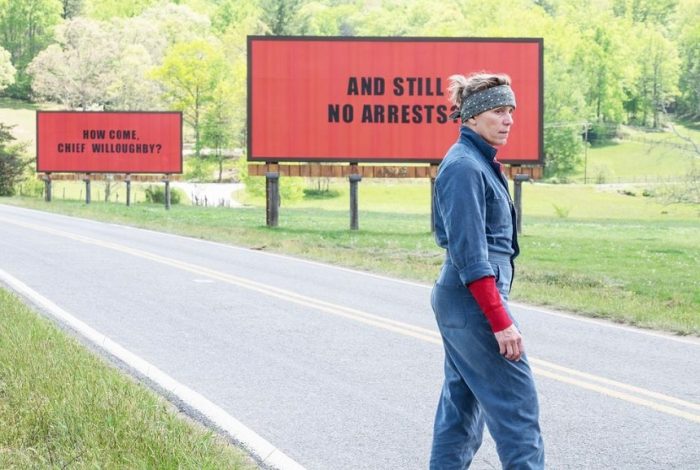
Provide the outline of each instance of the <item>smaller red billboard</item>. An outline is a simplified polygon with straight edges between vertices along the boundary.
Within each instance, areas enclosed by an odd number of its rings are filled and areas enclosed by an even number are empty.
[[[178,112],[93,112],[37,111],[37,172],[129,173],[182,173],[182,114]]]

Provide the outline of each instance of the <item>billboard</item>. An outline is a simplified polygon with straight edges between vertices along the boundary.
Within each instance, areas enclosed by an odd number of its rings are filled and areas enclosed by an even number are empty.
[[[543,98],[542,39],[408,38],[372,38],[284,37],[248,36],[248,160],[255,161],[437,163],[457,137],[459,123],[447,117],[453,111],[446,92],[449,75],[484,71],[509,74],[518,105],[508,143],[499,152],[499,161],[515,164],[537,164],[543,161]]]
[[[129,173],[182,173],[182,114],[178,112],[81,112],[59,111],[37,111],[37,172]]]

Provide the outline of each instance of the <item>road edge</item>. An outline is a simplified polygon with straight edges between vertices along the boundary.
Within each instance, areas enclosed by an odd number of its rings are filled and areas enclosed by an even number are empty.
[[[171,402],[173,397],[188,409],[199,414],[233,441],[239,444],[266,468],[277,470],[306,470],[303,466],[294,460],[214,403],[194,390],[180,383],[153,365],[118,344],[61,308],[4,270],[0,269],[0,282],[18,295],[28,300],[60,324],[74,331],[99,351],[125,365],[137,375],[146,379],[164,393],[159,393]]]

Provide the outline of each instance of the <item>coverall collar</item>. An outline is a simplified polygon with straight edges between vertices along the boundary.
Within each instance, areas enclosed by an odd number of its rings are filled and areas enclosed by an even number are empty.
[[[461,126],[459,140],[463,142],[471,142],[490,163],[495,160],[497,149],[488,144],[481,136],[467,126]]]

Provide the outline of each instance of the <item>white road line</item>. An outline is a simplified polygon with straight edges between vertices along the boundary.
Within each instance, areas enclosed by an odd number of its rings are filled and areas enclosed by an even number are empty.
[[[191,242],[210,244],[231,250],[259,254],[266,256],[292,260],[293,261],[368,277],[385,281],[402,284],[425,289],[431,289],[432,285],[413,281],[405,280],[329,264],[288,255],[259,250],[233,245],[149,229],[117,224],[50,212],[46,212],[34,209],[20,208],[16,206],[4,205],[4,207],[25,211],[33,212],[44,215],[48,214],[59,217],[92,223],[96,225],[105,224],[120,228],[138,231],[187,240]],[[597,325],[602,327],[615,329],[628,332],[696,346],[700,346],[700,339],[690,337],[685,338],[665,333],[646,330],[631,326],[616,324],[604,319],[598,319],[569,314],[542,307],[529,305],[516,302],[509,302],[515,307],[574,321]]]
[[[236,441],[241,443],[244,447],[266,465],[281,470],[305,470],[302,466],[221,408],[194,390],[180,383],[156,367],[128,350],[78,319],[0,268],[0,280],[59,321],[73,329],[96,346],[121,361],[140,374],[146,377],[193,409],[205,416],[213,423]]]

